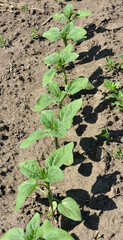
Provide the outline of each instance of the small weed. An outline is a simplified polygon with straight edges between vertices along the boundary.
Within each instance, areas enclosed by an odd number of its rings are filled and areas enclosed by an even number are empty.
[[[106,65],[105,65],[101,68],[105,69],[103,68],[108,69],[109,72],[110,70],[112,74],[114,71],[115,64],[113,58],[106,57]]]
[[[106,128],[103,130],[102,131],[99,135],[96,135],[96,138],[101,139],[105,139],[107,140],[103,142],[106,143],[108,143],[106,142],[111,141],[113,140],[112,136],[111,138],[109,132],[107,128]]]
[[[31,35],[30,36],[34,39],[38,39],[39,37],[38,33],[37,35],[38,30],[33,29]]]
[[[4,38],[1,34],[0,37],[0,46],[5,48],[7,43],[9,42],[5,40],[4,39]]]
[[[120,147],[116,150],[111,149],[113,150],[107,150],[107,152],[109,152],[112,156],[114,158],[118,158],[122,159],[123,155],[123,151],[121,147]]]
[[[119,66],[119,70],[123,70],[123,60],[122,61],[115,64],[118,66]],[[123,56],[122,54],[121,56],[118,57],[122,59],[123,59]]]
[[[24,4],[22,11],[24,12],[28,10],[28,7],[25,5]]]

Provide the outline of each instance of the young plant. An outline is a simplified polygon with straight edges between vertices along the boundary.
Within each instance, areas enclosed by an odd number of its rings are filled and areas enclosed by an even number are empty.
[[[78,10],[76,13],[73,9],[73,5],[72,4],[68,4],[63,8],[63,12],[61,13],[57,13],[53,15],[53,18],[56,19],[61,19],[61,23],[66,22],[64,21],[71,22],[72,22],[77,18],[90,16],[89,15],[92,13],[88,11]]]
[[[123,157],[123,151],[121,147],[120,147],[116,150],[107,150],[107,152],[109,152],[112,156],[114,158],[119,158],[119,159]]]
[[[119,81],[115,83],[114,82],[107,79],[105,79],[104,82],[105,82],[104,87],[110,90],[110,93],[113,93],[117,91],[118,88],[119,90],[120,81]]]
[[[61,33],[57,27],[50,28],[47,32],[43,33],[43,35],[42,36],[50,40],[52,41],[50,42],[54,42],[54,41],[59,39],[63,39],[65,46],[67,46],[69,38],[72,42],[73,43],[81,39],[81,40],[85,40],[86,39],[85,35],[87,34],[86,30],[78,26],[74,27],[73,24],[73,22],[69,22],[71,23],[66,24],[61,31]]]
[[[115,107],[115,110],[123,111],[123,90],[120,90],[116,93],[114,93],[110,94],[109,98],[110,96],[110,100],[111,98],[113,102],[114,100],[113,105],[114,106],[115,105],[118,107]]]
[[[31,144],[36,141],[45,136],[49,136],[54,139],[56,150],[59,146],[58,145],[58,138],[62,138],[65,137],[65,136],[67,129],[71,128],[73,118],[80,108],[81,108],[82,104],[82,101],[81,98],[70,103],[61,109],[58,113],[58,120],[56,120],[55,116],[52,110],[48,110],[42,111],[41,115],[40,116],[40,123],[46,127],[43,131],[41,128],[38,129],[34,132],[27,138],[21,143],[20,148],[27,148]]]
[[[61,169],[60,168],[63,164],[68,166],[72,164],[73,162],[73,157],[72,150],[74,145],[73,142],[70,143],[57,150],[49,155],[45,162],[45,166],[42,170],[41,168],[36,161],[32,160],[28,161],[26,161],[20,164],[20,170],[23,175],[29,178],[30,179],[26,181],[21,184],[18,188],[18,193],[17,195],[15,211],[19,209],[22,205],[26,198],[36,189],[40,191],[42,193],[47,197],[49,202],[50,210],[47,215],[50,216],[55,217],[55,211],[57,208],[59,212],[65,216],[75,221],[81,221],[81,214],[79,208],[77,204],[72,198],[68,197],[60,201],[53,197],[50,186],[51,183],[59,181],[63,179],[64,175]],[[46,191],[43,191],[45,187]]]
[[[119,70],[123,70],[123,60],[122,61],[115,64],[118,66],[119,66]],[[118,57],[122,59],[123,59],[123,56],[122,54],[121,56]]]
[[[41,227],[40,224],[40,217],[39,213],[36,213],[29,222],[26,227],[26,229],[25,234],[22,228],[13,228],[6,232],[4,235],[1,239],[2,240],[38,240],[38,239],[43,240],[59,240],[64,239],[69,240],[73,240],[72,236],[70,235],[64,230],[58,228],[54,228],[51,223],[48,219],[44,220],[44,221]]]
[[[106,62],[107,60],[106,65],[105,64],[102,68],[108,69],[109,72],[110,70],[112,74],[114,72],[115,64],[113,58],[106,57]]]
[[[103,142],[106,143],[107,143],[107,142],[112,140],[114,138],[110,137],[110,135],[107,128],[103,129],[105,130],[102,130],[101,134],[97,135],[96,136],[97,139],[105,139],[107,140]]]
[[[114,82],[107,79],[105,79],[105,83],[104,87],[105,87],[110,90],[111,95],[110,93],[109,98],[113,103],[113,105],[117,105],[118,106],[114,109],[117,110],[117,109],[121,111],[123,110],[123,90],[121,90],[119,89],[120,81],[119,81],[115,83]]]
[[[9,41],[4,40],[4,38],[1,34],[0,37],[0,46],[5,48],[5,47],[8,42]]]
[[[24,5],[22,11],[24,12],[28,10],[28,6]]]
[[[53,81],[49,82],[48,87],[50,94],[48,94],[46,93],[40,96],[35,105],[33,110],[35,111],[39,111],[42,110],[48,106],[52,103],[59,103],[59,107],[61,110],[63,101],[64,100],[66,96],[72,95],[82,90],[82,89],[86,89],[89,90],[94,88],[92,84],[89,82],[88,78],[80,77],[78,78],[73,80],[64,87],[66,88],[62,91],[61,91],[57,82],[55,81]]]
[[[45,86],[52,80],[55,75],[57,71],[62,71],[62,72],[64,75],[65,86],[67,83],[67,77],[65,69],[65,65],[78,58],[80,56],[77,53],[73,52],[72,53],[73,46],[72,44],[68,44],[64,49],[59,52],[56,52],[44,58],[44,61],[47,66],[55,65],[55,68],[51,68],[44,74],[43,79],[43,86]]]
[[[39,37],[38,33],[37,35],[38,30],[33,29],[31,35],[30,36],[34,39],[38,39]]]

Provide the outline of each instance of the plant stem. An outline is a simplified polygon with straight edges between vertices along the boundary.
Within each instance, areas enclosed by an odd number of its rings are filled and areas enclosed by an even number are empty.
[[[67,76],[65,71],[65,67],[63,65],[62,67],[62,71],[64,74],[65,85],[67,85]]]
[[[52,198],[52,194],[50,188],[50,183],[47,183],[48,197],[49,203],[51,210],[51,212],[54,220],[54,214],[52,201],[53,199]]]
[[[47,196],[49,195],[43,190],[37,186],[36,189],[37,189],[43,193]]]
[[[58,138],[56,137],[55,136],[54,141],[56,148],[57,150],[59,147],[58,142]]]

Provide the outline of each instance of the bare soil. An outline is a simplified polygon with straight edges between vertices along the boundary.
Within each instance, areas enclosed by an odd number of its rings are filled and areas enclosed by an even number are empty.
[[[122,77],[123,71],[118,71],[113,74],[101,68],[106,62],[106,56],[111,57],[117,62],[119,55],[123,55],[123,29],[122,0],[100,0],[64,1],[59,5],[52,0],[28,0],[8,1],[0,1],[0,33],[8,42],[5,48],[1,46],[0,53],[0,69],[1,75],[0,79],[1,91],[1,118],[0,122],[1,138],[0,144],[1,148],[1,160],[0,164],[1,170],[0,174],[1,178],[0,185],[0,211],[1,215],[0,228],[0,237],[12,227],[22,227],[24,228],[35,212],[39,212],[41,216],[41,224],[46,217],[45,213],[48,209],[48,205],[47,200],[36,191],[28,197],[19,211],[14,212],[15,203],[18,185],[25,179],[19,171],[19,163],[26,160],[35,159],[41,166],[49,154],[56,149],[51,139],[47,137],[40,140],[33,144],[28,148],[24,150],[19,149],[20,143],[35,130],[41,126],[39,120],[40,112],[33,112],[34,104],[41,94],[47,92],[47,89],[42,87],[42,77],[48,67],[43,62],[44,57],[54,52],[64,48],[63,41],[58,41],[51,43],[42,37],[42,33],[55,26],[61,28],[63,25],[57,20],[52,19],[44,24],[45,21],[53,14],[58,12],[64,7],[66,3],[72,3],[75,9],[80,9],[93,12],[90,16],[82,19],[78,18],[74,24],[84,27],[87,31],[87,40],[82,43],[74,44],[76,53],[79,53],[79,57],[73,64],[68,66],[68,73],[76,77],[81,76],[88,77],[95,87],[92,91],[82,91],[72,97],[65,100],[64,105],[75,99],[82,98],[83,102],[82,107],[74,119],[73,126],[67,133],[64,139],[59,139],[60,146],[62,146],[67,142],[74,141],[75,145],[74,150],[74,165],[64,168],[64,180],[53,185],[53,190],[55,195],[61,197],[69,196],[74,198],[80,206],[82,214],[82,222],[75,222],[64,217],[59,217],[57,222],[53,224],[67,230],[77,240],[90,240],[94,239],[113,240],[123,240],[122,221],[122,167],[121,158],[114,158],[108,151],[114,150],[114,153],[122,144],[123,135],[122,128],[122,113],[114,109],[108,98],[102,99],[106,91],[104,87],[104,79],[107,78],[116,81],[121,81],[121,88],[123,84]],[[94,137],[101,132],[104,128],[108,128],[110,135],[114,140],[106,144]],[[32,29],[38,29],[39,39],[32,39],[30,36]],[[57,113],[57,105],[52,105],[48,107]],[[28,6],[28,11],[21,11],[24,5]]]

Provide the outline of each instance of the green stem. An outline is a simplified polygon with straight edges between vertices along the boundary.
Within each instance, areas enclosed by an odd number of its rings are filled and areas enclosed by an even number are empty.
[[[58,142],[58,138],[56,137],[55,136],[54,141],[56,148],[57,150],[59,147]]]
[[[47,196],[49,195],[43,190],[37,186],[36,189],[37,189]]]
[[[52,195],[50,188],[50,183],[47,183],[48,197],[49,203],[51,210],[51,212],[54,220],[55,215],[54,217],[53,205],[52,202],[53,202]]]
[[[63,65],[62,67],[62,71],[64,74],[65,85],[67,85],[67,76],[65,71],[65,67]]]

